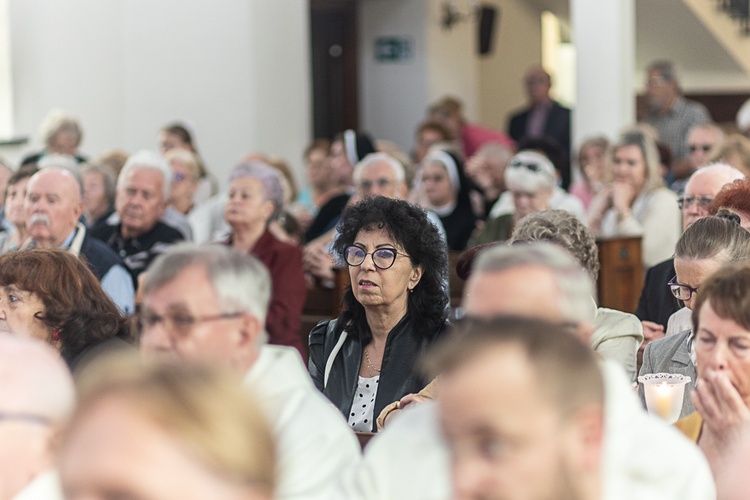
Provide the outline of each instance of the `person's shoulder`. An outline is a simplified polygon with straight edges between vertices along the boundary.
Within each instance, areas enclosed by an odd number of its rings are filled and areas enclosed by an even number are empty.
[[[518,108],[514,110],[511,111],[510,120],[510,122],[512,122],[524,119],[529,113],[531,108],[527,107],[522,107],[524,108]]]
[[[106,218],[105,220],[98,221],[95,225],[87,229],[87,234],[97,239],[106,241],[113,234],[118,230],[118,225],[109,223]]]
[[[652,273],[670,273],[674,274],[674,259],[675,258],[671,257],[651,267],[647,270],[647,274]]]
[[[689,99],[683,98],[685,108],[692,112],[697,113],[704,114],[708,115],[709,113],[707,107],[703,104],[697,101]]]
[[[647,345],[646,349],[649,350],[649,353],[660,358],[665,357],[669,357],[680,348],[691,334],[691,330],[686,330],[676,334],[671,335],[655,340]]]
[[[281,254],[290,258],[294,257],[298,255],[301,259],[302,254],[302,250],[300,246],[295,244],[284,241],[281,240],[271,233],[267,232],[266,234],[270,235],[269,241],[270,245],[276,253]]]
[[[311,331],[309,335],[310,343],[313,344],[313,342],[322,344],[328,338],[333,335],[337,319],[333,319],[325,320],[320,321]]]
[[[668,188],[663,186],[652,190],[647,193],[647,196],[651,202],[670,203],[674,204],[675,210],[678,210],[677,206],[677,202],[678,198],[677,194]]]
[[[571,109],[561,104],[560,102],[553,100],[552,103],[552,109],[557,111],[557,112],[569,114],[571,113]]]
[[[599,322],[617,326],[622,328],[631,327],[629,328],[640,330],[641,328],[641,321],[633,314],[609,308],[599,307],[597,310],[597,315],[594,323],[599,323]]]
[[[157,221],[154,227],[147,233],[152,237],[150,238],[161,242],[175,242],[182,241],[185,239],[183,234],[176,228],[161,221]]]
[[[80,252],[90,260],[91,260],[93,256],[111,261],[115,264],[122,264],[122,260],[119,256],[106,242],[107,236],[101,237],[87,231]]]

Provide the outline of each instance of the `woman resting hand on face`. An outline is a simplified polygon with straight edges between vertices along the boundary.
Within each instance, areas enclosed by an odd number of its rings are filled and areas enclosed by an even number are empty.
[[[642,236],[642,258],[645,269],[671,257],[672,252],[681,232],[681,217],[676,195],[664,186],[659,171],[660,166],[658,152],[654,140],[641,130],[635,129],[623,134],[610,150],[605,178],[610,181],[591,201],[587,216],[590,228],[598,237],[607,238]]]

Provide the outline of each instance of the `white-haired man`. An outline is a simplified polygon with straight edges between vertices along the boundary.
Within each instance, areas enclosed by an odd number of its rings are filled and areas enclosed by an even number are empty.
[[[54,468],[55,456],[55,444],[61,430],[74,406],[74,388],[71,375],[66,365],[55,351],[43,342],[20,336],[0,335],[0,498],[12,500],[31,500],[38,499],[55,500],[63,498],[57,475]]]
[[[143,308],[140,316],[142,353],[148,356],[165,357],[194,362],[215,363],[232,369],[243,378],[243,385],[252,389],[274,430],[278,453],[279,488],[276,493],[278,499],[329,499],[338,482],[359,460],[359,450],[355,437],[340,414],[315,388],[297,352],[289,347],[265,345],[264,323],[270,298],[270,278],[267,270],[257,259],[218,245],[201,247],[183,243],[157,257],[143,284]]]
[[[133,283],[120,257],[108,246],[91,235],[80,220],[83,211],[82,196],[82,182],[78,171],[56,166],[49,166],[39,171],[30,178],[27,186],[24,207],[26,215],[26,227],[30,237],[22,248],[42,247],[67,249],[75,255],[84,257],[91,270],[100,281],[103,289],[124,312],[134,311],[134,288]]]
[[[603,360],[601,367],[605,385],[604,432],[601,499],[652,498],[683,500],[714,498],[714,485],[708,465],[695,446],[663,423],[645,413],[619,367]],[[593,286],[590,278],[574,258],[558,247],[545,243],[490,248],[479,255],[466,286],[463,306],[467,316],[488,319],[509,315],[541,319],[564,325],[576,332],[588,346],[595,311],[591,306]],[[417,499],[448,498],[453,487],[449,471],[451,459],[448,446],[441,434],[440,420],[448,408],[438,408],[434,402],[425,402],[399,415],[368,445],[363,462],[344,489],[345,495],[357,495],[373,499],[399,497]],[[507,384],[512,381],[487,379],[486,384]],[[468,406],[475,402],[464,401]]]
[[[142,151],[130,157],[124,166],[118,177],[115,204],[117,218],[111,218],[107,223],[92,230],[91,234],[108,244],[123,260],[130,274],[135,288],[138,286],[138,277],[158,255],[171,245],[186,239],[179,230],[161,221],[166,209],[172,173],[167,161],[155,153]]]

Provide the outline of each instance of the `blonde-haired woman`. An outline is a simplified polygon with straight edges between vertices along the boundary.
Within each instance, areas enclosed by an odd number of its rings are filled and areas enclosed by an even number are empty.
[[[676,195],[665,187],[659,172],[660,163],[655,140],[643,130],[633,129],[622,134],[610,149],[606,174],[609,182],[595,197],[590,206],[588,214],[589,226],[598,237],[608,238],[638,236],[642,237],[642,260],[645,269],[670,257],[681,232],[681,220]]]

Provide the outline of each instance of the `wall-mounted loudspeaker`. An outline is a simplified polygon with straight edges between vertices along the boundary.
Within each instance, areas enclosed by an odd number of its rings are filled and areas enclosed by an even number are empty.
[[[483,5],[478,8],[478,21],[477,25],[478,29],[478,39],[479,43],[478,47],[480,55],[486,55],[491,53],[495,36],[495,28],[499,16],[499,12],[497,8],[492,6]]]

